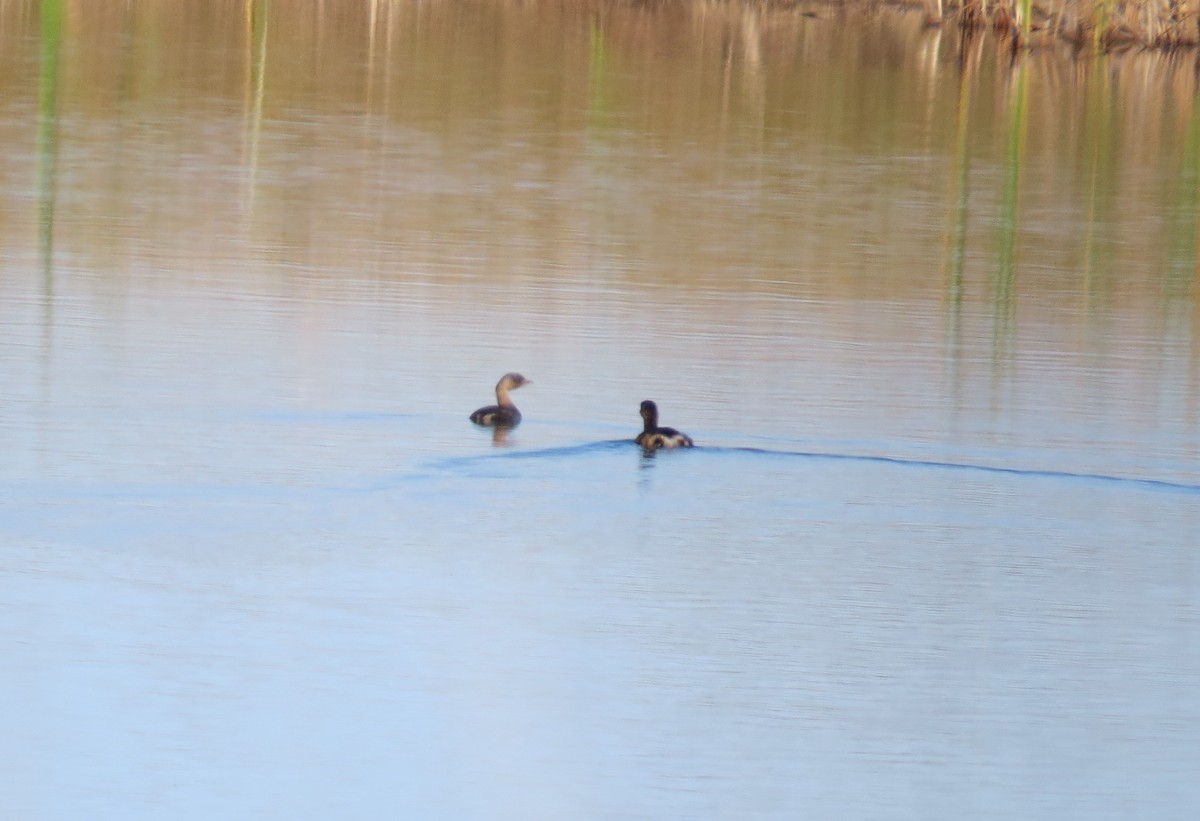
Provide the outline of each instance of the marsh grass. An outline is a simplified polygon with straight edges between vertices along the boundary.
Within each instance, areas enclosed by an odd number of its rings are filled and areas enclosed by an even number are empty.
[[[967,31],[990,30],[1006,40],[1013,51],[1062,45],[1103,53],[1134,49],[1169,50],[1200,47],[1200,0],[558,0],[557,5],[604,9],[732,6],[796,11],[810,17],[852,17],[855,11],[883,6],[923,8],[926,27],[956,26]]]
[[[1196,47],[1200,42],[1200,0],[1038,0],[923,0],[926,23],[931,26],[956,25],[966,30],[991,29],[998,35],[1007,39],[1014,50],[1025,48],[1041,48],[1058,44],[1104,53],[1135,48],[1166,50]]]

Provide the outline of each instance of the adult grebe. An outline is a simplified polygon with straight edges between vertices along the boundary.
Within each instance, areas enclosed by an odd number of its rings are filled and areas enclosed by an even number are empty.
[[[507,373],[498,382],[495,389],[497,404],[480,408],[470,415],[470,421],[480,425],[502,427],[509,427],[516,426],[521,421],[522,417],[520,412],[510,398],[509,391],[516,389],[532,382],[518,373]]]
[[[658,410],[656,404],[650,400],[644,400],[640,406],[640,414],[644,422],[644,430],[636,437],[635,442],[645,450],[649,451],[662,448],[693,447],[693,440],[684,433],[669,427],[659,427],[657,423],[658,419]]]

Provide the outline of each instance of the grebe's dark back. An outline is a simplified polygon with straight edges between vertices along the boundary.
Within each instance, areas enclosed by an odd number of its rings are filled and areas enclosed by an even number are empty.
[[[497,384],[495,389],[497,404],[480,408],[470,415],[470,420],[478,425],[502,427],[511,427],[516,425],[521,421],[522,417],[520,412],[510,398],[509,392],[532,382],[518,373],[511,372],[504,375]]]
[[[683,447],[694,447],[694,442],[690,437],[674,428],[658,426],[658,410],[656,404],[650,400],[646,400],[641,403],[639,412],[644,422],[644,430],[636,437],[635,442],[645,450],[650,451],[660,449]]]

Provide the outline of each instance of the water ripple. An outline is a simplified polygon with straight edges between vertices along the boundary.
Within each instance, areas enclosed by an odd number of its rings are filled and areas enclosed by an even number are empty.
[[[1081,480],[1112,483],[1196,494],[1200,494],[1200,483],[1141,477],[1077,471],[1015,467],[891,456],[811,451],[777,450],[754,447],[697,446],[690,452],[708,454],[740,454],[765,457],[849,461],[893,465],[917,468],[935,468],[1030,477]],[[497,459],[551,459],[609,452],[631,448],[634,443],[628,438],[532,450],[514,451],[446,459],[430,464],[430,468],[443,469],[480,463]]]
[[[1168,480],[1073,471],[1013,467],[889,456],[800,451],[781,451],[748,447],[704,448],[710,452],[748,453],[758,455],[878,463],[915,467],[949,469],[1035,477],[1086,480],[1128,484],[1200,494],[1200,484]]]

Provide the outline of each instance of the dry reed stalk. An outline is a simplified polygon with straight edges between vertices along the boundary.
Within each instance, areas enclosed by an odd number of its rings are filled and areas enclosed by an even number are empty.
[[[956,17],[956,23],[964,32],[987,28],[1011,43],[1015,50],[1061,41],[1079,50],[1090,48],[1098,52],[1124,51],[1131,48],[1169,50],[1200,47],[1200,0],[1042,0],[1036,3],[1030,0],[921,0],[926,25],[937,25]],[[1036,39],[1031,34],[1041,32]]]
[[[926,26],[935,26],[941,24],[944,20],[944,15],[943,0],[924,0],[925,15],[924,22]]]

